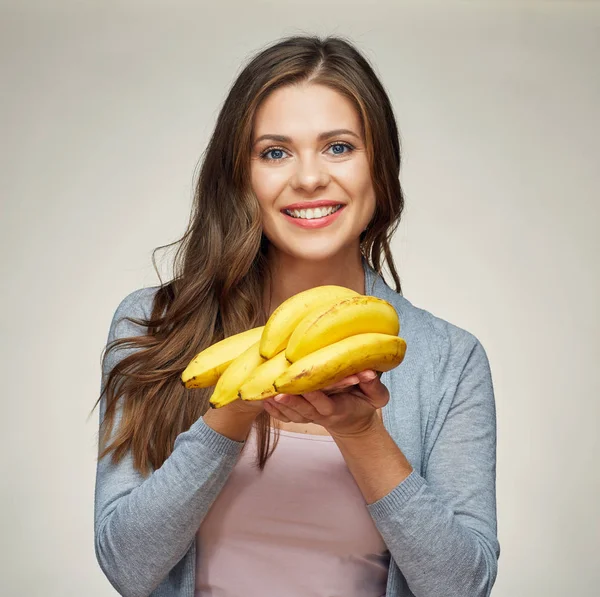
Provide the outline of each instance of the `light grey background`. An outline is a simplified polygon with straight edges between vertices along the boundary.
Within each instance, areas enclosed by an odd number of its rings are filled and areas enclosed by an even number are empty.
[[[498,506],[501,555],[494,597],[598,595],[600,580],[598,438],[599,402],[598,237],[600,62],[600,6],[597,2],[411,1],[198,2],[137,1],[56,2],[4,2],[0,10],[1,249],[2,280],[0,332],[2,336],[2,513],[0,594],[12,597],[102,597],[116,595],[96,563],[93,544],[93,500],[98,413],[86,417],[99,392],[99,360],[114,309],[129,291],[158,283],[150,261],[152,248],[177,240],[187,223],[196,166],[228,88],[248,56],[280,36],[297,33],[347,34],[374,63],[394,103],[404,146],[403,181],[407,208],[393,247],[407,299],[474,333],[485,346],[492,365],[498,408]],[[168,274],[168,254],[160,270]]]

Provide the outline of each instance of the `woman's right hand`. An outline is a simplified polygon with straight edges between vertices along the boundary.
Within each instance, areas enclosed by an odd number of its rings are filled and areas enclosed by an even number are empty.
[[[256,418],[264,409],[264,405],[263,401],[243,401],[239,399],[235,401],[217,409],[211,408],[203,415],[204,422],[214,430],[223,435],[235,441],[245,441]]]
[[[264,400],[249,401],[238,399],[217,410],[222,410],[229,409],[230,412],[236,413],[242,415],[249,415],[258,416],[264,409]]]

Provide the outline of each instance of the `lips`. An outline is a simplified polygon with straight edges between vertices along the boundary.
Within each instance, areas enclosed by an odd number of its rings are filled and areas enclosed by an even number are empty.
[[[341,213],[346,209],[344,205],[329,215],[318,218],[309,219],[297,218],[290,215],[283,211],[282,214],[285,219],[292,224],[298,227],[311,230],[312,229],[322,228],[330,225],[339,218]]]
[[[346,205],[342,202],[338,202],[326,200],[314,200],[316,201],[304,202],[300,202],[289,205],[281,209],[282,212],[286,210],[301,210],[314,209],[320,207],[324,207],[342,205]]]

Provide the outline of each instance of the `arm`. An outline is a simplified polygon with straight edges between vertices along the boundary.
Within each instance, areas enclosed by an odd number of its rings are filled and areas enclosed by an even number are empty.
[[[95,498],[95,549],[99,565],[115,589],[125,597],[140,597],[149,595],[163,580],[188,550],[205,515],[224,485],[237,460],[252,424],[253,416],[228,413],[226,408],[205,417],[201,417],[186,431],[176,438],[173,452],[161,467],[145,478],[134,468],[129,454],[116,465],[111,462],[111,453],[97,462]],[[144,331],[130,321],[122,320],[124,316],[145,317],[138,293],[132,293],[119,306],[113,318],[108,340],[140,334]],[[102,373],[104,382],[109,371],[127,352],[123,349],[110,354]],[[105,413],[104,396],[100,404],[100,422]],[[119,417],[117,412],[115,428]]]
[[[495,405],[489,364],[483,347],[477,341],[469,352],[456,387],[451,405],[429,456],[424,477],[413,471],[402,453],[383,426],[377,423],[361,437],[335,439],[367,502],[369,510],[392,555],[416,597],[488,597],[496,578],[499,547],[496,535],[495,464],[496,438]]]
[[[373,425],[358,436],[343,437],[331,434],[341,452],[349,469],[368,504],[372,504],[387,495],[411,474],[412,467],[379,418],[374,416]]]

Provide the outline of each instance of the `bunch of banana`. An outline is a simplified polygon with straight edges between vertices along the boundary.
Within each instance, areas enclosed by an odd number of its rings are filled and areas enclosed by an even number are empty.
[[[354,293],[350,297],[334,299],[308,311],[295,326],[283,350],[258,368],[247,382],[240,388],[239,397],[244,400],[262,400],[280,393],[300,393],[323,388],[353,374],[366,369],[386,371],[398,365],[403,359],[406,347],[404,340],[398,337],[399,321],[395,309],[386,300]],[[284,317],[288,308],[287,301],[280,306],[280,317]],[[260,346],[270,325],[267,321]],[[341,342],[349,338],[354,338],[351,342]],[[272,345],[278,343],[274,338]]]
[[[297,294],[282,303],[271,315],[265,325],[230,337],[208,348],[197,355],[182,374],[182,381],[186,387],[205,387],[217,383],[209,404],[215,408],[219,408],[239,398],[246,400],[263,400],[281,393],[301,393],[324,388],[346,377],[367,369],[383,372],[392,369],[402,362],[406,349],[406,342],[398,336],[400,326],[395,309],[388,302],[373,296],[364,296],[344,287],[328,285],[314,288]]]

